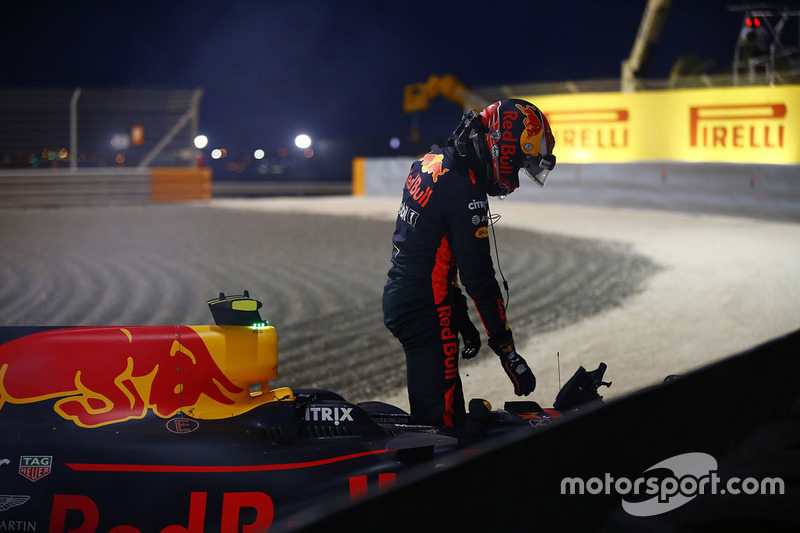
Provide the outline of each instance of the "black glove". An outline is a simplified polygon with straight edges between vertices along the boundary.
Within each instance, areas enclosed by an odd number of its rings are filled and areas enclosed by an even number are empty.
[[[474,357],[478,354],[481,344],[481,340],[479,331],[475,327],[472,322],[467,319],[466,323],[461,323],[459,326],[459,331],[461,334],[463,340],[462,357],[465,359],[470,359]]]
[[[535,390],[536,382],[535,376],[523,358],[516,352],[513,340],[509,335],[505,339],[501,340],[490,338],[488,344],[499,357],[504,370],[514,385],[516,396],[526,396]]]
[[[456,324],[456,328],[461,335],[463,341],[462,356],[465,359],[470,359],[474,357],[478,354],[481,344],[480,334],[478,330],[471,321],[468,312],[468,308],[466,299],[458,286],[451,284],[449,288],[451,300],[453,308],[453,318]]]

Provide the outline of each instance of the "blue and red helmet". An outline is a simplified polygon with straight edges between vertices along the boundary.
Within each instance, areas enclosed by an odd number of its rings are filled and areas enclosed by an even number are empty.
[[[544,187],[550,172],[555,167],[556,159],[553,153],[555,140],[545,115],[532,103],[519,99],[506,99],[491,104],[478,114],[475,110],[463,116],[461,123],[454,133],[454,144],[460,155],[473,165],[486,166],[488,195],[505,197],[519,186],[519,171],[523,170],[538,186]]]
[[[541,187],[545,185],[549,174],[555,165],[555,157],[553,153],[555,142],[550,126],[545,116],[535,105],[520,99],[507,99],[493,103],[479,113],[483,124],[489,131],[485,134],[487,146],[491,159],[491,169],[494,181],[499,188],[510,193],[519,186],[519,171],[523,170],[531,179]]]

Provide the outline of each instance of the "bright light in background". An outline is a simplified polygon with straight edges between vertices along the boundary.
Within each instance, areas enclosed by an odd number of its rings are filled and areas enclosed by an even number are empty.
[[[194,138],[194,144],[197,149],[202,149],[206,147],[208,143],[208,140],[207,136],[203,135],[199,135]]]
[[[299,148],[305,150],[311,146],[311,139],[308,135],[304,134],[299,134],[295,139],[295,145]]]
[[[213,149],[211,153],[211,157],[214,159],[219,159],[223,158],[227,156],[227,151],[224,149]]]
[[[392,137],[394,138],[391,138],[389,144],[392,149],[398,149],[400,146],[400,139],[396,137]]]
[[[111,144],[115,149],[120,150],[125,150],[129,148],[131,143],[130,136],[126,134],[114,134],[111,140]]]
[[[253,157],[258,160],[263,159],[265,155],[265,154],[264,150],[260,149],[256,149],[253,154]]]

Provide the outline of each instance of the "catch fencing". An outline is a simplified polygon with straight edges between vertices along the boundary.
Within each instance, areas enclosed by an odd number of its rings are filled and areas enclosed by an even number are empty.
[[[0,169],[85,168],[122,168],[158,166],[193,166],[197,163],[194,139],[197,134],[202,90],[134,89],[38,89],[4,88],[0,90]]]
[[[211,169],[198,167],[194,139],[197,135],[202,90],[146,89],[97,89],[93,88],[47,89],[2,88],[0,92],[0,207],[24,206],[136,204],[163,201],[203,200],[211,197]]]

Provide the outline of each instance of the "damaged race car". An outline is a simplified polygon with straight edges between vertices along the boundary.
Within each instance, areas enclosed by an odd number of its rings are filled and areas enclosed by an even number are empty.
[[[208,301],[215,326],[0,327],[0,529],[9,531],[138,532],[262,531],[291,528],[303,509],[331,498],[352,501],[392,486],[410,469],[446,464],[482,440],[510,431],[536,429],[601,398],[596,391],[603,385],[604,363],[591,373],[580,367],[559,393],[552,409],[544,409],[533,401],[507,402],[503,410],[493,410],[485,400],[472,399],[466,426],[454,429],[414,425],[408,412],[379,401],[353,404],[332,391],[268,387],[278,372],[277,331],[262,320],[259,311],[261,303],[245,292],[241,295],[223,295]]]

